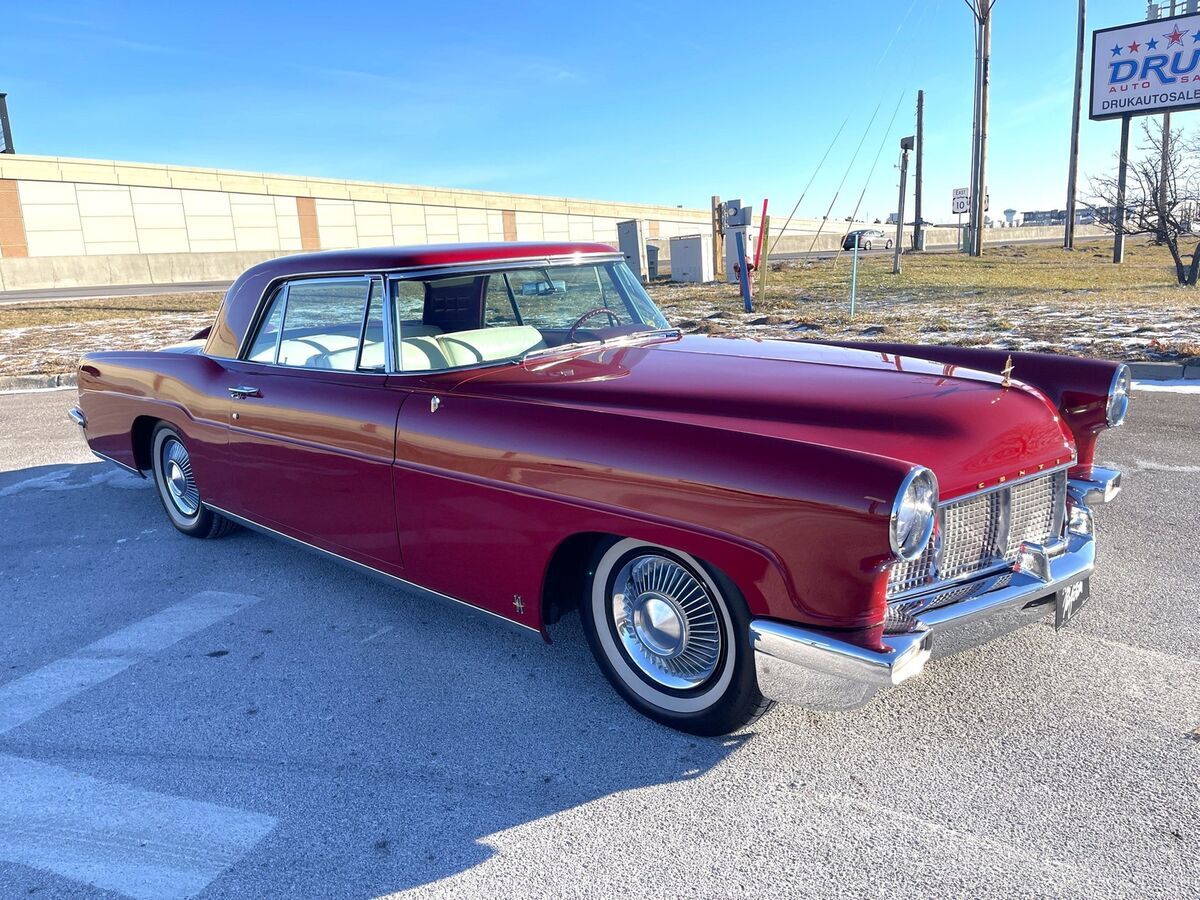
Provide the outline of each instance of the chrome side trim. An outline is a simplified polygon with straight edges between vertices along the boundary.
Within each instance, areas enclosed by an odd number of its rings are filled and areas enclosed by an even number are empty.
[[[205,507],[250,529],[294,544],[316,552],[356,570],[391,583],[414,589],[439,599],[466,607],[471,610],[488,615],[516,628],[542,636],[542,632],[538,628],[515,621],[499,614],[468,602],[433,590],[320,547],[257,522],[230,512],[211,503],[203,503]]]
[[[1083,477],[1068,479],[1068,494],[1077,505],[1089,506],[1101,505],[1111,501],[1119,493],[1121,486],[1121,473],[1115,470],[1094,465]]]
[[[1053,556],[1046,548],[1028,546],[1030,556],[1037,559],[1039,568],[1035,574],[1020,569],[991,589],[948,605],[923,611],[911,618],[910,632],[883,636],[888,650],[871,651],[821,632],[774,620],[756,619],[750,623],[750,636],[760,691],[768,698],[820,710],[847,710],[863,705],[881,691],[918,675],[929,660],[951,655],[987,642],[1045,617],[1053,608],[1053,594],[1089,576],[1095,567],[1095,547],[1092,535],[1071,533],[1064,551]]]
[[[125,470],[142,478],[146,477],[145,473],[138,469],[128,465],[102,453],[93,449],[91,451],[93,455],[102,460],[113,464]]]
[[[86,429],[87,421],[85,414],[77,407],[72,407],[68,412],[68,416],[73,422],[81,428]]]

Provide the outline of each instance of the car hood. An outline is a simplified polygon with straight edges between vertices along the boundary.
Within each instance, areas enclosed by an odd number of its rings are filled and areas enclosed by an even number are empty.
[[[938,477],[943,497],[951,497],[1043,467],[1047,469],[1074,461],[1072,438],[1051,404],[1040,392],[1015,380],[1006,387],[1000,375],[885,353],[802,342],[702,336],[618,344],[531,360],[521,365],[477,371],[457,387],[460,392],[532,402],[567,405],[633,416],[675,420],[718,429],[759,434],[880,455],[930,467]]]

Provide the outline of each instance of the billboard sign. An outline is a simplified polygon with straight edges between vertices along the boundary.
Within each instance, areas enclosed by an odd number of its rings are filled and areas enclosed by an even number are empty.
[[[1092,70],[1090,119],[1098,120],[1194,109],[1200,108],[1200,14],[1189,14],[1096,30],[1092,36]]]

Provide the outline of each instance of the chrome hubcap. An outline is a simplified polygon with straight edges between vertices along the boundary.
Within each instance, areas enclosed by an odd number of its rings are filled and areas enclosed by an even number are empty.
[[[680,564],[666,557],[650,554],[633,558],[620,569],[614,582],[610,606],[616,633],[628,657],[645,676],[665,687],[678,690],[692,689],[707,680],[715,670],[721,653],[721,634],[713,601],[706,587]]]
[[[171,502],[180,513],[190,517],[199,512],[200,498],[193,474],[189,455],[182,443],[172,437],[164,442],[162,449],[163,476]]]

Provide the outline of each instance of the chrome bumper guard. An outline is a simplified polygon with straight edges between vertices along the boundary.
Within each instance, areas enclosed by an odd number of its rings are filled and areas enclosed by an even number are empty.
[[[1014,569],[973,582],[966,598],[918,613],[909,620],[909,632],[884,635],[885,651],[870,650],[823,633],[775,620],[757,619],[750,622],[750,638],[760,690],[770,699],[818,710],[848,710],[864,705],[878,693],[920,674],[928,661],[978,646],[1046,617],[1055,607],[1055,595],[1062,589],[1088,577],[1094,569],[1095,547],[1090,512],[1086,516],[1086,534],[1069,530],[1066,540],[1053,547],[1024,544]],[[1096,467],[1088,479],[1071,479],[1068,494],[1077,506],[1110,500],[1119,489],[1120,473]]]

